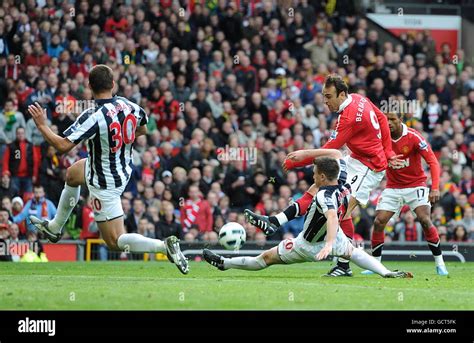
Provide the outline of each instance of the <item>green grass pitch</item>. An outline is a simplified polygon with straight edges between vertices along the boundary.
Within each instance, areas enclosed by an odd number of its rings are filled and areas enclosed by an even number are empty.
[[[76,310],[141,310],[234,310],[386,310],[474,310],[473,287],[474,263],[448,263],[449,277],[442,277],[435,274],[434,262],[386,262],[387,268],[413,271],[415,279],[384,279],[376,275],[366,276],[360,274],[360,269],[353,266],[354,278],[332,278],[320,277],[330,268],[330,262],[274,266],[259,272],[235,270],[220,272],[204,262],[191,262],[189,275],[182,275],[173,264],[163,262],[19,263],[0,263],[0,309],[35,310],[53,310],[57,309]]]

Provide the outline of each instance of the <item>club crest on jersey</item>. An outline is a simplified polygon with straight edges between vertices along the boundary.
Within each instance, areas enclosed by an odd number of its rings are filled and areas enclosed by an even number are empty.
[[[406,155],[407,154],[408,154],[410,150],[408,146],[404,145],[406,146],[403,146],[401,150],[402,150],[402,153]]]
[[[419,149],[421,150],[425,150],[429,147],[428,146],[427,142],[423,140],[423,142],[422,140],[419,144]]]

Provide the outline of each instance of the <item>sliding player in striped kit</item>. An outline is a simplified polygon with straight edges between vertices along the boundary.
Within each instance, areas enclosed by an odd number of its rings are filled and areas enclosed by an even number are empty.
[[[339,218],[344,215],[345,209],[349,203],[350,185],[341,181],[340,165],[345,163],[331,157],[319,157],[314,160],[314,183],[317,190],[312,202],[306,212],[303,231],[295,238],[283,240],[279,245],[268,250],[256,257],[245,256],[243,257],[225,258],[212,252],[208,249],[203,249],[203,257],[210,264],[220,270],[236,269],[249,270],[260,270],[275,264],[289,264],[307,262],[314,262],[325,258],[330,255],[337,256],[343,256],[360,266],[368,266],[366,268],[386,278],[408,278],[413,277],[412,273],[399,271],[390,271],[378,261],[361,249],[355,248],[350,242],[339,226]],[[293,204],[288,207],[284,214],[288,221],[300,215],[297,205]],[[269,224],[263,232],[268,235],[274,232],[274,226]]]
[[[431,205],[440,199],[439,182],[440,169],[436,157],[428,144],[418,131],[407,127],[402,121],[401,114],[388,112],[387,116],[392,139],[392,147],[396,154],[403,154],[403,163],[396,167],[389,164],[386,175],[387,179],[387,187],[383,191],[377,206],[372,237],[372,255],[380,261],[385,237],[384,228],[393,215],[399,212],[404,205],[408,205],[415,214],[422,225],[424,236],[435,259],[437,275],[448,275],[442,254],[438,232],[430,219]],[[422,164],[422,158],[429,164],[431,175],[431,190],[427,188],[426,177]],[[363,274],[370,274],[370,271],[364,271]]]
[[[45,112],[37,102],[28,109],[40,131],[48,143],[55,147],[61,153],[66,153],[82,141],[87,141],[88,158],[80,160],[67,169],[66,184],[61,195],[56,216],[50,221],[30,216],[31,223],[46,235],[53,244],[61,239],[63,227],[79,199],[81,185],[86,185],[91,195],[95,218],[103,238],[110,249],[131,252],[166,253],[170,261],[176,264],[179,270],[184,274],[188,273],[188,263],[181,251],[178,239],[172,235],[164,241],[148,238],[135,233],[126,233],[124,226],[123,211],[121,203],[121,196],[132,174],[132,146],[137,136],[146,134],[147,115],[141,107],[125,98],[112,95],[115,87],[112,69],[105,65],[96,65],[89,74],[89,85],[94,96],[96,106],[84,111],[64,133],[65,138],[57,135],[47,126]]]
[[[353,239],[354,229],[351,214],[356,205],[367,205],[369,198],[370,192],[378,186],[383,178],[389,161],[395,166],[401,163],[398,156],[392,151],[389,128],[386,117],[370,100],[358,94],[348,94],[348,87],[339,75],[329,75],[324,82],[323,92],[324,100],[330,111],[339,114],[336,127],[332,134],[330,139],[322,148],[327,149],[339,149],[345,145],[351,150],[351,154],[345,157],[347,167],[348,181],[351,185],[352,193],[347,212],[340,222],[341,228],[349,239]],[[285,162],[284,168],[288,170],[299,167],[303,167],[312,163],[313,156],[309,154],[301,159],[301,155],[298,151],[289,155]],[[349,265],[349,261],[343,258],[339,258],[336,266],[328,272],[327,276],[353,276]]]

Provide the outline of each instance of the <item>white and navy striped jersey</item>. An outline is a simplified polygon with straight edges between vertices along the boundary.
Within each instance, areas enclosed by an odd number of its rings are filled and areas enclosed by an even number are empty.
[[[132,145],[135,139],[135,133],[137,126],[145,125],[148,120],[146,113],[140,106],[120,96],[114,96],[113,98],[95,100],[96,106],[84,111],[68,129],[64,131],[64,136],[72,142],[77,144],[82,141],[87,140],[88,160],[89,168],[86,172],[87,184],[102,189],[115,189],[128,184],[132,171]]]
[[[348,207],[351,191],[350,184],[346,182],[347,180],[346,164],[344,160],[339,160],[340,167],[340,171],[338,179],[338,185],[320,187],[311,204],[305,216],[303,232],[303,237],[310,242],[320,242],[325,239],[327,231],[327,219],[325,215],[326,212],[331,209],[336,209],[339,220],[341,220],[344,216]]]

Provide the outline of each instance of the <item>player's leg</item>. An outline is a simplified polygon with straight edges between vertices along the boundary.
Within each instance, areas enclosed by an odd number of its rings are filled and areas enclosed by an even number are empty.
[[[99,222],[97,223],[102,237],[109,249],[128,252],[145,253],[160,253],[167,254],[170,262],[175,263],[183,274],[187,274],[188,270],[188,265],[186,260],[179,247],[179,242],[176,237],[173,236],[169,237],[163,241],[142,236],[142,235],[134,233],[126,233],[125,231],[123,215],[119,217],[111,220]]]
[[[379,261],[365,252],[364,250],[351,246],[349,253],[349,259],[353,262],[360,267],[373,272],[383,277],[388,278],[410,278],[414,276],[410,272],[396,271],[390,271]]]
[[[291,204],[283,211],[274,216],[270,216],[258,215],[247,209],[244,212],[246,220],[251,224],[263,230],[267,234],[271,235],[271,233],[276,232],[279,228],[281,226],[297,217],[304,215],[309,207],[317,191],[317,187],[314,183],[305,193],[301,198]]]
[[[382,252],[385,238],[385,234],[384,230],[388,222],[395,213],[391,211],[381,210],[377,210],[371,237],[372,255],[376,260],[381,261],[382,257]],[[361,273],[365,275],[373,274],[372,270],[365,270]]]
[[[391,211],[385,210],[377,210],[376,213],[371,239],[372,252],[372,256],[376,258],[377,260],[381,261],[385,237],[385,228],[389,221],[395,213]]]
[[[80,194],[80,186],[85,184],[85,171],[86,159],[81,159],[68,168],[66,174],[66,184],[61,194],[57,209],[57,212],[54,218],[50,221],[38,218],[34,216],[30,216],[30,219],[33,225],[46,234],[47,238],[54,243],[60,240],[62,233],[62,229],[74,208],[79,200]]]
[[[279,247],[274,247],[266,251],[256,257],[247,256],[243,256],[228,258],[226,258],[214,253],[208,249],[203,249],[203,257],[208,263],[222,271],[230,269],[237,269],[255,271],[264,269],[272,265],[277,264],[281,264],[283,263],[278,254],[277,249]]]
[[[349,156],[346,157],[347,173],[347,181],[351,186],[351,197],[345,214],[340,223],[341,228],[346,236],[352,241],[355,231],[355,230],[352,220],[352,213],[357,206],[362,205],[366,205],[369,199],[370,192],[377,186],[383,178],[383,173],[376,173],[372,171],[366,166],[359,161]],[[352,270],[350,269],[349,260],[342,257],[338,257],[336,265],[325,275],[334,277],[345,276],[352,276]]]
[[[411,277],[411,273],[399,272],[392,272],[382,265],[382,263],[371,256],[361,249],[355,248],[349,240],[341,230],[338,230],[331,255],[343,257],[353,262],[360,267],[373,271],[383,277]],[[317,244],[311,252],[313,256],[317,255],[324,245],[325,244]]]
[[[440,241],[437,229],[433,224],[430,218],[430,214],[431,210],[430,206],[419,206],[414,210],[416,215],[422,226],[426,240],[435,260],[437,275],[449,275],[445,265],[440,244]]]

